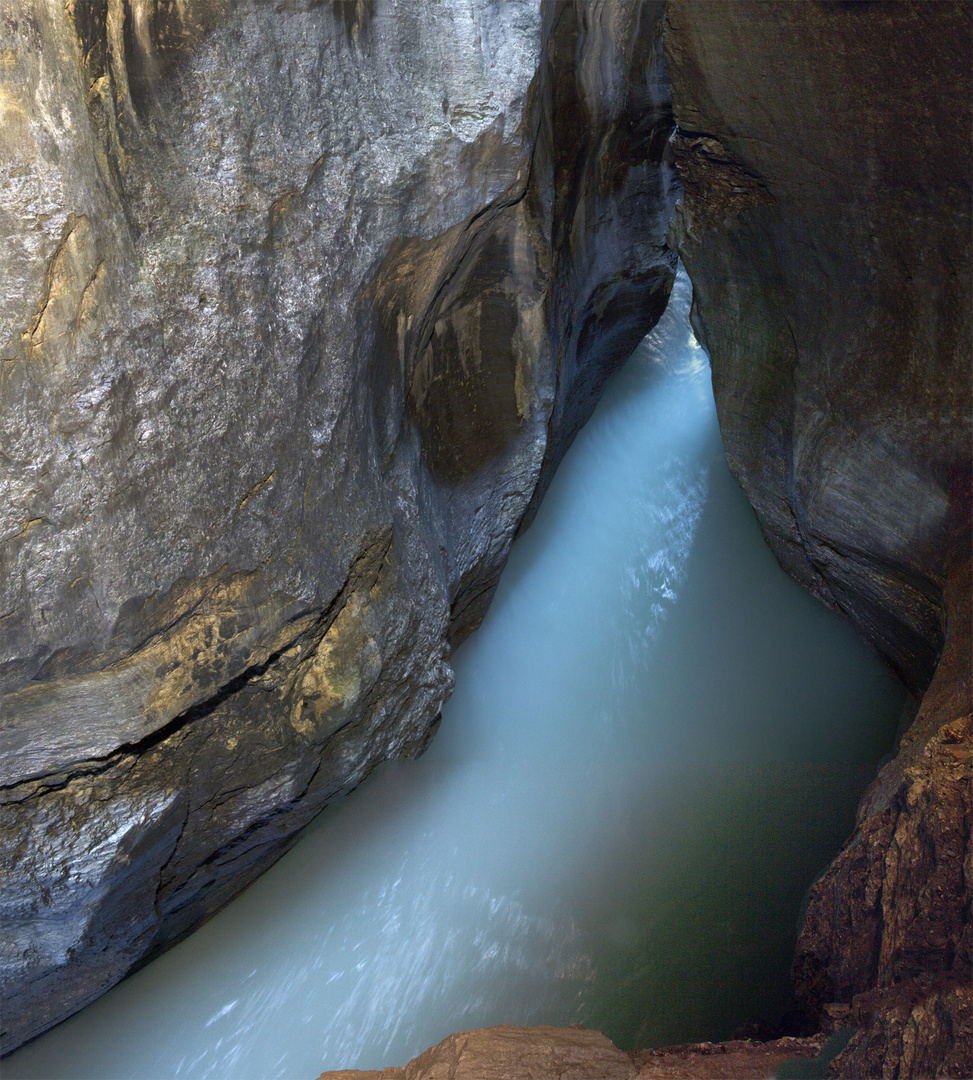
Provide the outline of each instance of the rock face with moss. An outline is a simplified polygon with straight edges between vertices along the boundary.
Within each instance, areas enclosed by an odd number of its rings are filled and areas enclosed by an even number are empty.
[[[812,891],[795,967],[799,994],[812,1024],[824,1005],[843,1005],[859,1032],[837,1066],[841,1075],[964,1076],[973,1073],[971,963],[969,534],[971,277],[971,6],[966,3],[766,3],[732,0],[716,5],[669,0],[665,40],[677,127],[672,144],[684,189],[672,234],[694,283],[694,325],[710,351],[717,405],[728,460],[782,565],[805,586],[850,618],[919,695],[927,694],[896,760],[884,769],[862,803],[856,834]]]
[[[3,668],[2,893],[5,1052],[71,1013],[217,910],[283,852],[303,823],[382,760],[422,750],[450,688],[449,646],[482,619],[510,543],[608,375],[662,312],[674,273],[663,235],[672,210],[666,144],[672,126],[661,54],[661,4],[287,0],[276,4],[198,0],[17,0],[0,11],[0,229],[3,446],[0,605]]]

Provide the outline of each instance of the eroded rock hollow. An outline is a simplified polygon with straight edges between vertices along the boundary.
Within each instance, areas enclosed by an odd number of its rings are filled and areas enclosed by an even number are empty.
[[[3,880],[5,1052],[72,1013],[204,920],[283,853],[303,823],[383,760],[421,751],[451,688],[450,645],[481,620],[514,535],[606,379],[665,308],[675,263],[663,237],[672,212],[671,113],[661,51],[661,4],[574,3],[262,2],[107,0],[17,0],[0,11],[0,135],[4,471],[2,475]]]

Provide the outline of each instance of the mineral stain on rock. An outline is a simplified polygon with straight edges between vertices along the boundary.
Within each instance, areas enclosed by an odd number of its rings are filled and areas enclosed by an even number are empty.
[[[451,688],[449,648],[483,618],[512,538],[607,376],[663,309],[676,263],[663,238],[675,191],[665,145],[672,125],[661,55],[661,4],[442,4],[109,0],[19,0],[0,14],[3,212],[0,230],[4,443],[0,536],[6,804],[0,834],[4,865],[4,1053],[76,1010],[215,912],[285,850],[301,826],[332,798],[358,784],[380,760],[419,753]],[[567,124],[585,137],[562,143]]]

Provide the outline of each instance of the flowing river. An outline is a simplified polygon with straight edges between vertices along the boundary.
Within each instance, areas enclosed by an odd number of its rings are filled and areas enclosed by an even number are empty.
[[[320,816],[285,858],[197,933],[74,1017],[6,1060],[5,1079],[315,1078],[323,1069],[399,1065],[453,1031],[499,1023],[582,1023],[602,1029],[624,1048],[725,1036],[749,1017],[774,1020],[788,1003],[788,975],[802,895],[851,831],[857,799],[889,747],[904,697],[899,686],[851,630],[781,573],[723,460],[705,357],[688,328],[689,284],[681,273],[667,315],[614,381],[560,468],[533,527],[515,546],[488,618],[455,656],[456,688],[431,749],[419,760],[382,767],[358,791]]]

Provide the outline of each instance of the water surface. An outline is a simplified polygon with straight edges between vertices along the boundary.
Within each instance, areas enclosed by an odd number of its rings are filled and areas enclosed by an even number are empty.
[[[452,1031],[496,1023],[584,1023],[601,1028],[625,1048],[728,1035],[749,1017],[774,1018],[788,1004],[788,974],[802,894],[850,832],[857,798],[889,744],[903,698],[895,682],[851,630],[785,578],[763,542],[751,511],[728,475],[719,442],[706,359],[688,331],[689,283],[681,277],[666,317],[617,378],[568,455],[530,532],[516,544],[487,621],[455,656],[457,689],[432,747],[421,760],[383,767],[362,788],[318,817],[292,852],[207,926],[94,1004],[4,1062],[7,1079],[313,1078],[324,1068],[399,1065]]]

